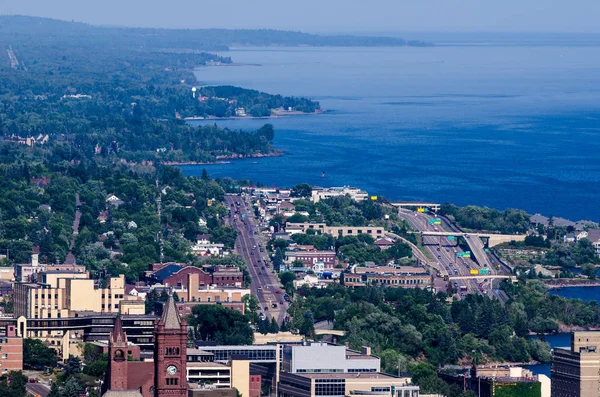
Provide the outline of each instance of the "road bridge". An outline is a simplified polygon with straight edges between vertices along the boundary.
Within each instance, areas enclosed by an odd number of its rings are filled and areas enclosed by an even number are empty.
[[[400,208],[406,207],[429,208],[433,210],[435,212],[439,211],[441,204],[437,203],[417,202],[398,202],[394,203],[390,203],[394,206]]]
[[[321,329],[314,329],[315,335],[329,335],[344,336],[346,332],[341,330]]]
[[[515,276],[509,275],[500,275],[497,274],[493,275],[469,275],[451,276],[447,277],[450,281],[455,280],[459,280],[480,279],[509,279],[513,281],[514,283],[517,280]]]
[[[448,236],[461,237],[477,237],[488,240],[488,247],[492,247],[500,244],[512,241],[524,241],[526,235],[499,234],[489,233],[472,233],[456,232],[434,231],[424,231],[420,233],[424,236],[443,236],[450,237]]]

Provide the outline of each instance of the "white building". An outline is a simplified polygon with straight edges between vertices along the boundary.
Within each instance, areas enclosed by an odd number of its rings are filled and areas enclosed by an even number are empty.
[[[326,199],[334,197],[349,195],[353,200],[358,201],[366,200],[368,197],[368,193],[358,188],[345,186],[343,187],[335,187],[327,188],[317,187],[313,187],[311,199],[315,203],[323,199]]]

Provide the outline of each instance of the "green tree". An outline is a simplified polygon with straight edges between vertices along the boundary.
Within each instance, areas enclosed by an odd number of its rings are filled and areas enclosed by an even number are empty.
[[[55,367],[57,363],[57,359],[55,351],[45,346],[40,340],[36,339],[26,338],[23,342],[23,363],[25,368],[33,368],[41,366],[46,367]]]
[[[192,314],[189,318],[188,325],[194,327],[196,338],[205,341],[213,341],[219,344],[232,345],[249,345],[253,343],[253,334],[248,322],[248,318],[236,310],[229,309],[219,305],[198,305],[192,308]]]
[[[581,266],[582,270],[582,274],[586,275],[589,279],[593,279],[592,280],[597,278],[597,269],[595,265],[590,263],[588,263]]]
[[[79,375],[82,371],[81,361],[80,358],[72,355],[70,355],[68,359],[66,361],[66,365],[65,372],[68,377],[73,376]]]
[[[312,195],[312,186],[306,183],[302,183],[294,186],[291,190],[290,196],[295,197],[310,198]]]

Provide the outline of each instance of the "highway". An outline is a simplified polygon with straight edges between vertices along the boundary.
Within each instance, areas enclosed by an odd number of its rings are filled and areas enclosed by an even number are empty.
[[[235,252],[243,257],[248,267],[252,280],[250,287],[252,294],[256,296],[260,303],[260,311],[269,319],[273,317],[281,325],[286,314],[288,305],[283,298],[285,292],[281,287],[278,277],[274,273],[265,247],[266,239],[261,234],[258,222],[254,215],[252,204],[248,196],[226,195],[226,204],[231,212],[226,222],[237,230],[238,236],[236,243]],[[273,304],[278,306],[272,309]]]
[[[489,266],[491,262],[484,250],[484,244],[480,241],[468,241],[472,252],[472,258],[457,258],[457,253],[462,251],[455,241],[449,240],[447,236],[423,236],[423,246],[439,264],[443,270],[442,275],[461,276],[457,279],[450,282],[460,291],[456,294],[459,298],[465,295],[465,288],[469,291],[484,294],[491,296],[494,294],[493,287],[494,279],[469,279],[470,271],[488,268],[491,275],[496,272]],[[432,225],[427,222],[436,217],[428,214],[401,209],[398,215],[403,219],[414,229],[420,231],[438,232],[453,231],[460,232],[455,226],[443,219],[441,225]],[[440,291],[446,291],[446,284],[441,278],[435,277],[435,286]],[[483,267],[484,262],[489,267]],[[496,280],[497,283],[502,280]]]

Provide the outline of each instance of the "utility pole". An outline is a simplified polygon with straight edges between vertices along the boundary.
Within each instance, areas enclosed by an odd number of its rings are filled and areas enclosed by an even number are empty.
[[[159,186],[158,179],[157,177],[156,182],[156,186],[158,191],[157,206],[157,211],[159,227],[159,236],[160,258],[161,265],[164,261],[164,251],[162,235],[161,218],[161,210],[162,198],[161,200],[162,193]]]

